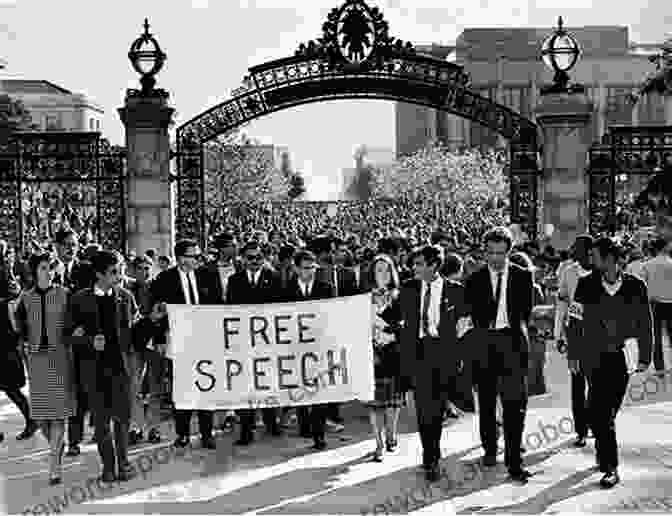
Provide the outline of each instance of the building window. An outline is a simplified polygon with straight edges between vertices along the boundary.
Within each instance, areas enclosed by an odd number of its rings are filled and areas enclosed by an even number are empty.
[[[89,120],[89,129],[90,131],[94,131],[94,120],[95,119],[91,118]]]
[[[96,131],[100,131],[100,120],[96,120]]]
[[[631,124],[632,120],[632,106],[628,99],[628,96],[632,88],[610,87],[607,90],[607,103],[606,116],[608,124]]]
[[[62,129],[61,124],[60,114],[55,113],[45,115],[45,129],[48,131],[57,131]]]

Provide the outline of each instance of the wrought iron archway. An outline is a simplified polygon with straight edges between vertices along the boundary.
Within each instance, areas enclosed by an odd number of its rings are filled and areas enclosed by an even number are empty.
[[[98,132],[20,132],[12,135],[10,141],[0,151],[0,237],[23,251],[26,238],[31,236],[28,225],[43,224],[50,226],[53,221],[60,227],[66,225],[78,231],[90,230],[95,241],[107,248],[126,252],[126,227],[125,150],[112,147]],[[41,186],[53,187],[59,184],[65,186],[58,192],[33,192]],[[39,194],[40,210],[29,197],[32,192]],[[58,198],[50,204],[50,195]],[[78,205],[84,209],[77,213]]]
[[[429,107],[454,114],[486,126],[510,141],[511,222],[519,223],[533,238],[537,232],[538,127],[531,121],[506,107],[468,90],[469,76],[460,65],[417,53],[412,44],[389,36],[387,23],[378,7],[369,7],[364,0],[346,0],[341,7],[332,9],[322,27],[322,38],[300,45],[295,55],[251,67],[233,97],[193,118],[177,129],[177,173],[173,178],[177,185],[176,230],[178,238],[189,237],[205,243],[204,174],[203,144],[252,120],[277,111],[304,104],[339,99],[375,99],[400,101]]]
[[[589,151],[588,179],[589,217],[590,234],[613,234],[618,230],[617,209],[617,181],[619,176],[624,175],[647,176],[651,179],[660,173],[672,173],[672,126],[615,126],[609,128],[601,143],[593,145]],[[649,204],[643,191],[637,204],[644,206]]]

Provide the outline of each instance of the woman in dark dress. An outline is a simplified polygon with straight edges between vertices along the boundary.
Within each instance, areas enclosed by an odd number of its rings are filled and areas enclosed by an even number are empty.
[[[38,427],[35,421],[31,418],[29,401],[21,390],[26,384],[26,380],[22,355],[18,348],[19,344],[19,337],[12,322],[14,309],[13,302],[0,302],[0,372],[0,391],[4,391],[7,396],[19,409],[25,420],[26,425],[23,431],[17,436],[18,440],[28,439],[34,435]]]
[[[400,373],[400,357],[399,338],[400,322],[402,316],[399,301],[399,276],[392,258],[386,255],[377,255],[370,265],[368,283],[372,292],[374,367],[375,387],[374,400],[364,403],[369,409],[369,415],[377,446],[374,455],[374,461],[381,462],[383,458],[384,443],[388,452],[394,452],[397,446],[398,436],[398,422],[400,409],[406,405],[406,393],[401,390]],[[383,440],[383,429],[385,433],[385,444]],[[382,424],[378,421],[382,418]]]

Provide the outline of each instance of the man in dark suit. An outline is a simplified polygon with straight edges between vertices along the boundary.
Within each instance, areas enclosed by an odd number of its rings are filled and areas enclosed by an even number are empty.
[[[263,266],[264,258],[260,243],[252,239],[242,248],[241,253],[244,269],[234,274],[229,278],[227,292],[226,303],[237,305],[271,303],[281,301],[282,290],[280,284],[280,278],[277,272],[267,266]],[[236,444],[245,446],[250,444],[254,439],[254,428],[256,412],[254,409],[241,409],[240,414],[241,430],[240,437]],[[269,433],[276,436],[281,434],[277,419],[277,408],[264,408],[262,410],[264,422]]]
[[[297,252],[295,256],[296,275],[292,278],[284,295],[284,302],[327,299],[335,296],[334,287],[329,283],[316,278],[317,265],[315,255],[309,251],[302,250]],[[322,450],[326,448],[325,430],[329,407],[328,403],[301,407],[297,410],[301,437],[313,437],[314,442],[313,449]]]
[[[72,338],[73,348],[87,348],[94,357],[94,375],[88,379],[91,383],[83,386],[89,398],[95,422],[95,437],[103,464],[102,481],[129,480],[132,475],[132,468],[127,457],[129,425],[131,416],[131,383],[128,356],[132,346],[132,330],[139,317],[138,307],[131,293],[120,287],[115,287],[120,272],[118,260],[113,252],[102,251],[93,257],[92,264],[97,280],[93,288],[82,289],[72,297],[66,331]],[[113,432],[110,432],[110,421],[114,423]]]
[[[463,325],[468,315],[468,308],[465,303],[463,286],[459,283],[445,279],[438,272],[441,266],[440,249],[428,245],[413,255],[413,265],[416,277],[404,284],[400,296],[403,325],[401,336],[401,375],[407,385],[415,389],[415,402],[420,436],[423,448],[423,466],[430,482],[439,480],[440,442],[444,412],[449,402],[456,394],[456,379],[462,367],[462,357],[461,344],[458,340],[458,320]]]
[[[238,243],[235,236],[231,233],[223,233],[216,236],[213,243],[218,255],[216,260],[206,266],[206,270],[211,275],[212,296],[214,304],[224,304],[226,300],[228,284],[230,277],[244,268],[242,263],[238,258]]]
[[[164,315],[161,330],[162,335],[157,335],[153,342],[165,355],[165,334],[168,330],[168,322],[165,312],[165,304],[182,304],[193,305],[213,303],[213,292],[209,275],[202,269],[198,268],[201,252],[197,242],[188,238],[175,243],[174,252],[177,262],[177,266],[168,269],[157,276],[152,283],[151,291],[154,309]],[[189,444],[190,426],[192,410],[175,410],[174,414],[177,437],[174,443],[176,447],[184,447]],[[216,444],[212,434],[213,424],[213,411],[205,410],[197,410],[202,447],[208,449],[216,449]]]
[[[473,351],[473,373],[478,392],[481,443],[484,449],[483,465],[490,468],[496,464],[498,434],[496,420],[496,399],[501,386],[505,448],[505,463],[512,479],[525,483],[531,474],[523,468],[521,447],[527,404],[527,373],[529,357],[529,342],[527,325],[533,305],[533,282],[531,273],[509,262],[508,258],[513,241],[510,231],[502,226],[488,231],[484,237],[487,265],[474,272],[466,281],[466,296],[476,333],[471,340]]]
[[[63,263],[63,269],[55,275],[54,281],[74,293],[84,288],[91,288],[96,279],[90,262],[77,259],[79,251],[79,243],[77,235],[73,230],[62,230],[57,233],[55,238],[56,248],[59,260]]]

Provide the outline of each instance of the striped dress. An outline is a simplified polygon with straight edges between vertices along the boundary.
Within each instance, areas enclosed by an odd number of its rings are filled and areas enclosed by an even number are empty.
[[[74,415],[76,407],[75,388],[71,352],[65,344],[63,333],[68,304],[68,291],[60,287],[53,287],[45,291],[39,292],[34,288],[25,292],[22,296],[17,311],[17,322],[21,329],[21,333],[28,344],[28,358],[27,362],[30,390],[31,417],[38,420],[61,420]],[[47,333],[43,343],[43,333]],[[43,327],[43,316],[46,322]]]

